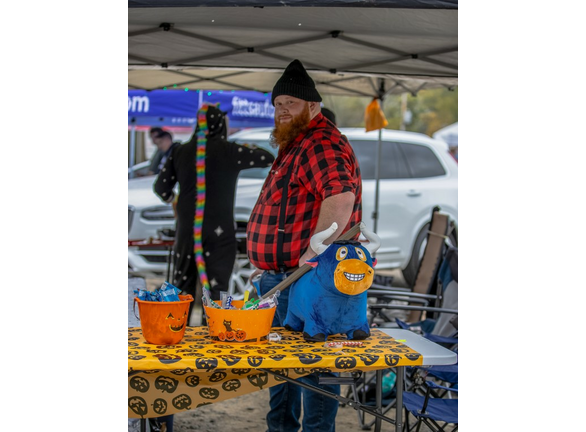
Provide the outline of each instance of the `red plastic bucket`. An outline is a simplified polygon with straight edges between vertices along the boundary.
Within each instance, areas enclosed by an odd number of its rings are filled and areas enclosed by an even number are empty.
[[[180,301],[174,302],[159,302],[145,301],[134,298],[135,302],[138,303],[141,327],[143,335],[147,343],[159,345],[172,345],[180,343],[184,335],[188,320],[190,302],[194,301],[192,295],[179,295]]]

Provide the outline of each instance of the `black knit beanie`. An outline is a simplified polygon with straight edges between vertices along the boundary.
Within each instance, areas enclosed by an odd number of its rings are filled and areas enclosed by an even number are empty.
[[[315,84],[311,77],[308,74],[300,61],[296,59],[288,65],[283,74],[274,86],[272,93],[272,104],[274,105],[275,98],[281,95],[286,95],[298,98],[310,102],[321,102],[322,98],[316,89]]]

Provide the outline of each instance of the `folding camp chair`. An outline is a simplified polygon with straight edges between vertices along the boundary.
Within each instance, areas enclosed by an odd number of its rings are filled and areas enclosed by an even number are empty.
[[[375,306],[369,305],[371,316],[371,325],[377,316],[385,322],[393,323],[394,319],[388,315],[385,309],[410,311],[406,321],[411,322],[420,321],[425,314],[439,313],[443,297],[443,288],[437,284],[437,278],[440,266],[444,259],[446,248],[450,247],[446,243],[454,224],[450,222],[448,215],[441,213],[440,208],[436,206],[432,211],[430,227],[427,237],[427,241],[422,258],[420,262],[414,285],[412,289],[389,287],[373,284],[368,291],[368,298],[376,300]]]
[[[456,431],[458,427],[458,398],[438,398],[432,396],[432,389],[440,389],[457,394],[458,389],[441,385],[429,380],[425,382],[426,394],[423,396],[414,392],[403,392],[403,403],[405,407],[405,423],[407,432],[414,431],[419,432],[422,422],[426,424],[433,432],[442,432],[447,431],[446,426],[452,424],[452,431]],[[416,423],[412,426],[409,425],[409,413],[416,418]]]
[[[405,390],[418,393],[418,388],[423,385],[427,377],[432,377],[443,385],[457,387],[458,380],[457,365],[443,366],[417,366],[404,368],[404,377],[403,381]],[[366,372],[348,388],[345,394],[347,398],[353,397],[357,401],[366,405],[375,405],[375,400],[376,374]],[[397,370],[393,367],[383,372],[382,382],[383,386],[382,405],[382,413],[384,414],[393,408],[396,403],[396,388],[387,388],[385,393],[385,379],[389,378],[389,374],[396,374]],[[444,336],[418,331],[424,337],[447,348],[457,352],[458,343],[457,334],[457,328],[453,327],[452,336]],[[363,429],[370,429],[377,419],[367,420],[367,414],[359,410],[358,415],[359,426]],[[397,327],[413,331],[414,327],[396,318]],[[431,396],[437,398],[443,397],[443,394],[432,391]]]
[[[457,332],[457,321],[452,319],[458,315],[457,296],[457,249],[449,245],[442,245],[443,250],[438,263],[434,263],[435,269],[430,294],[417,293],[389,288],[385,289],[381,294],[376,294],[377,304],[368,304],[371,312],[371,326],[377,316],[384,318],[384,324],[393,324],[398,327],[418,332],[424,337],[449,349],[456,350],[458,345]],[[405,368],[404,384],[407,391],[416,391],[423,383],[428,375],[433,377],[443,384],[457,385],[457,364],[454,371],[453,366],[445,366],[418,368]],[[368,404],[369,391],[376,385],[375,375],[364,374],[362,381],[357,382],[355,386],[348,389],[348,397],[351,392],[355,399]],[[387,310],[400,309],[417,312],[432,312],[438,315],[438,320],[428,318],[409,324],[396,317],[393,319],[385,314]],[[389,392],[383,399],[383,414],[396,405],[395,392]],[[362,429],[369,429],[375,421],[367,422],[364,413],[359,413],[359,424]],[[393,300],[405,302],[410,301],[409,305],[400,305],[388,303]],[[430,396],[435,398],[443,396],[431,391]]]
[[[395,323],[401,328],[416,331],[426,338],[434,342],[442,345],[449,349],[455,349],[458,343],[457,336],[458,285],[457,264],[457,249],[453,247],[448,246],[438,273],[437,284],[438,282],[438,293],[441,293],[442,299],[441,308],[436,308],[440,315],[435,319],[425,319],[421,321],[409,324],[395,317]]]

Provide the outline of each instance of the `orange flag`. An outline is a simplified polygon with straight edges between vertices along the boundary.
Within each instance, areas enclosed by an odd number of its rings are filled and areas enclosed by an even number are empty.
[[[367,107],[365,111],[365,124],[366,132],[381,129],[388,125],[388,121],[387,121],[381,108],[379,104],[378,99],[374,98],[370,104]]]

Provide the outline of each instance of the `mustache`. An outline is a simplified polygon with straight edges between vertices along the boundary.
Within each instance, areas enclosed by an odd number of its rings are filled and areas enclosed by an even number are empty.
[[[280,151],[285,150],[295,139],[299,134],[305,132],[310,121],[309,107],[306,105],[302,112],[296,116],[289,114],[278,116],[278,120],[282,117],[289,117],[293,119],[287,123],[282,123],[275,118],[275,127],[272,132],[271,137],[271,144],[274,148],[278,147]]]

